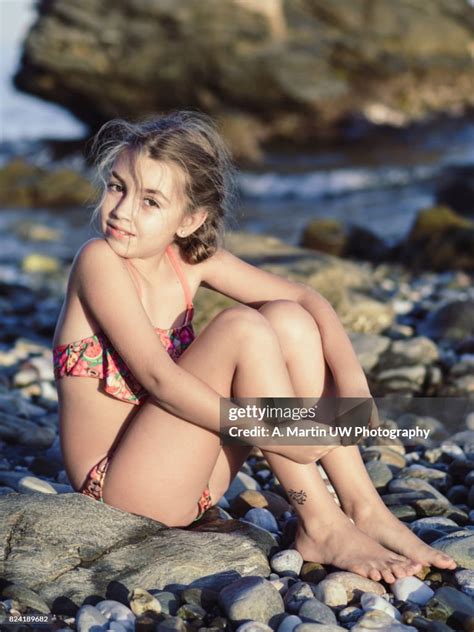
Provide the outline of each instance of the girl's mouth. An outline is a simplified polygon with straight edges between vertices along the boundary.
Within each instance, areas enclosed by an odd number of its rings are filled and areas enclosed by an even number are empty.
[[[127,239],[128,239],[135,236],[134,235],[128,232],[118,228],[107,223],[106,234],[109,234],[115,238],[120,240]]]

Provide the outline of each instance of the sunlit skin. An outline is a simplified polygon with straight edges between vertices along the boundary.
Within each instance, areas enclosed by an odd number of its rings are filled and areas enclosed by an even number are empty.
[[[61,407],[61,434],[66,470],[75,489],[79,490],[89,470],[117,443],[104,485],[104,499],[107,504],[175,526],[189,525],[196,514],[196,500],[207,482],[215,503],[225,492],[250,452],[251,446],[222,446],[218,437],[219,419],[215,414],[220,396],[275,397],[307,397],[336,394],[347,396],[369,395],[365,378],[334,311],[315,291],[250,265],[222,249],[201,263],[193,264],[180,260],[193,295],[201,284],[236,300],[243,305],[217,314],[176,362],[166,363],[152,327],[179,323],[183,307],[182,289],[164,251],[177,235],[191,235],[205,220],[208,212],[203,208],[187,214],[183,174],[176,166],[155,161],[147,156],[123,153],[115,161],[101,208],[100,221],[105,241],[119,258],[102,255],[102,239],[93,244],[103,277],[98,291],[95,270],[82,277],[73,270],[68,292],[52,345],[79,340],[100,330],[100,320],[107,335],[122,343],[124,362],[136,368],[136,378],[147,384],[146,366],[155,374],[150,384],[168,383],[163,367],[174,374],[169,383],[175,395],[158,406],[148,399],[140,408],[104,395],[94,378],[64,377],[57,384]],[[269,448],[261,450],[285,490],[298,490],[293,505],[299,521],[295,545],[305,559],[329,564],[389,583],[420,570],[422,563],[442,568],[455,568],[454,560],[427,546],[387,510],[371,481],[356,446],[321,449],[318,457],[341,500],[341,509],[334,503],[313,461],[303,465],[288,452],[279,454]],[[117,269],[117,259],[128,259],[142,280],[142,299],[137,298],[126,272]],[[326,333],[337,331],[328,348]],[[343,375],[344,365],[350,366],[349,377]]]

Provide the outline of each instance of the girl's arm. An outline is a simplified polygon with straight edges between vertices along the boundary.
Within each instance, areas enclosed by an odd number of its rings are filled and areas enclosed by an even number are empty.
[[[293,282],[247,263],[224,250],[219,250],[216,254],[201,264],[202,274],[202,285],[213,289],[242,303],[257,308],[267,301],[286,299],[297,302],[311,314],[318,326],[321,336],[324,356],[331,370],[337,389],[337,395],[344,397],[361,397],[370,396],[367,380],[348,336],[331,304],[317,291],[301,283]]]

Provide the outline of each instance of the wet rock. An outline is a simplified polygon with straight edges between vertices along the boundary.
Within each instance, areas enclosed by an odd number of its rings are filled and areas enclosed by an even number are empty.
[[[468,616],[474,616],[474,601],[469,597],[451,586],[445,586],[438,589],[430,600],[426,605],[426,611],[429,618],[445,621],[455,612],[463,613]]]
[[[251,619],[269,625],[284,611],[283,599],[279,593],[269,581],[260,577],[244,577],[225,586],[219,593],[219,602],[230,621],[237,625]]]
[[[452,269],[459,269],[472,270],[474,266],[474,260],[472,255],[474,243],[474,223],[458,215],[448,207],[438,206],[420,211],[408,235],[404,240],[400,256],[401,260],[416,270],[425,269],[439,270]]]

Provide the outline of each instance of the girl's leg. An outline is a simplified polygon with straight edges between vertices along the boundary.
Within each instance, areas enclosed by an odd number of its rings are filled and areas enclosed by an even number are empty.
[[[297,464],[282,456],[263,450],[265,458],[283,486],[299,518],[295,546],[305,559],[334,565],[377,580],[383,579],[390,583],[401,577],[417,572],[420,566],[393,552],[388,550],[359,530],[354,525],[334,501],[315,464],[305,465]],[[295,393],[297,397],[316,397],[333,395],[333,380],[324,360],[319,332],[310,314],[297,304],[289,301],[274,301],[265,304],[260,310],[271,324],[278,337]],[[336,447],[331,450],[330,454],[343,452],[344,448]],[[259,394],[255,388],[250,396]]]
[[[220,462],[221,477],[211,476],[222,448],[218,433],[189,422],[173,415],[149,400],[138,409],[116,448],[105,478],[103,496],[105,502],[123,510],[151,517],[170,526],[186,526],[197,516],[197,502],[208,481],[212,498],[217,501],[227,489],[236,464],[248,454],[249,448],[235,450],[233,446],[226,446],[226,452],[234,451],[232,458]],[[255,310],[245,307],[225,309],[208,325],[178,360],[180,365],[205,381],[224,397],[230,397],[233,382],[244,392],[251,384],[256,385],[261,396],[271,396],[276,392],[285,397],[292,397],[294,393],[276,335],[265,318]]]
[[[337,493],[344,511],[354,522],[358,528],[385,546],[420,563],[429,564],[443,568],[453,568],[454,560],[423,543],[387,509],[372,483],[361,457],[358,446],[338,447],[319,459]],[[267,318],[278,335],[296,396],[334,396],[332,376],[323,358],[320,336],[314,321],[307,312],[294,303],[282,301],[265,304],[260,310]],[[331,520],[336,507],[315,467],[296,464],[279,455],[265,453],[266,458],[282,483],[282,477],[288,481],[284,488],[306,493],[306,498],[302,504],[294,505],[301,520],[299,534],[299,548],[309,554],[313,545],[319,548],[322,532],[319,523],[322,519]],[[325,499],[323,517],[321,511],[322,499]]]

